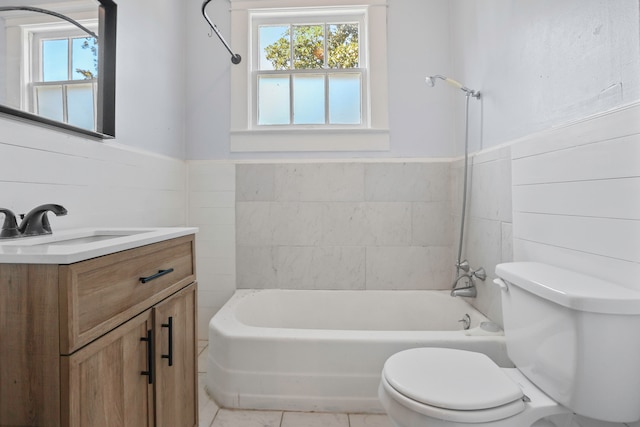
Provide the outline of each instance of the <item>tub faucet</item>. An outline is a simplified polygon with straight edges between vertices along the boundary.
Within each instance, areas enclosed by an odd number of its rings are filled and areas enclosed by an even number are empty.
[[[34,236],[50,234],[52,233],[51,227],[47,215],[48,210],[52,212],[57,216],[62,216],[67,214],[67,210],[63,206],[55,204],[44,204],[33,209],[25,215],[18,229],[22,236]]]
[[[463,273],[457,277],[452,286],[452,289],[450,295],[454,297],[456,296],[469,297],[477,297],[477,291],[474,280],[473,274],[467,273]],[[457,287],[459,281],[464,278],[468,279],[467,280],[467,285],[462,287]]]
[[[5,216],[4,222],[0,231],[0,239],[7,239],[19,237],[21,234],[18,229],[17,221],[16,216],[11,210],[4,208],[0,208],[0,213],[3,213]]]
[[[481,267],[476,270],[470,270],[467,274],[466,272],[458,276],[455,280],[452,285],[451,296],[473,297],[477,297],[477,289],[475,283],[475,278],[477,278],[484,281],[486,278],[486,274],[485,269]],[[464,278],[468,279],[467,280],[467,285],[459,288],[457,286],[460,280]]]

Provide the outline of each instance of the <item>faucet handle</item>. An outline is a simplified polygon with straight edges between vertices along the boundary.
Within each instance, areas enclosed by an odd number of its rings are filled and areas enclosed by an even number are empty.
[[[0,239],[14,238],[20,236],[20,231],[19,233],[16,217],[14,213],[10,210],[5,208],[0,208],[0,213],[3,213],[5,216],[4,222],[0,231]]]
[[[483,281],[486,280],[487,277],[485,269],[482,267],[481,267],[476,270],[472,271],[472,275],[479,279]]]
[[[468,261],[466,260],[461,261],[457,260],[459,261],[456,264],[456,268],[465,272],[466,273],[468,273],[470,269],[470,266]]]
[[[51,211],[57,216],[62,216],[67,214],[67,210],[63,206],[55,204],[47,204],[38,206],[30,211],[23,219],[18,229],[25,236],[33,236],[50,234],[52,233],[50,223],[47,217],[47,212]]]

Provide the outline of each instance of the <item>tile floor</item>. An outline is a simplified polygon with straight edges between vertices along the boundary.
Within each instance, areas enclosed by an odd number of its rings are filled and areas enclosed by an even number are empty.
[[[199,427],[393,427],[386,415],[370,414],[318,413],[279,411],[229,410],[219,408],[215,402],[209,398],[205,390],[207,359],[207,341],[199,341],[198,369],[199,391]]]
[[[207,341],[199,341],[198,373],[199,387],[199,427],[394,427],[386,415],[372,414],[312,413],[281,411],[236,410],[222,409],[208,396],[205,390],[207,359]],[[574,420],[573,427],[640,427],[640,422],[628,424],[608,423],[580,419],[580,422]]]

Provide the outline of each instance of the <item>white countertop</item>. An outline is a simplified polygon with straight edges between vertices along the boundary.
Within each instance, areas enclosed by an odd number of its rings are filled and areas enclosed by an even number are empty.
[[[99,227],[56,231],[49,235],[0,240],[0,263],[39,264],[69,264],[174,238],[197,233],[198,228],[190,227],[161,227],[147,228],[143,227],[127,228]]]

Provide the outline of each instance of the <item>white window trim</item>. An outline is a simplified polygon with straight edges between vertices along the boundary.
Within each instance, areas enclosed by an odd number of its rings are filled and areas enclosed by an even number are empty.
[[[280,24],[283,20],[288,24],[316,25],[334,22],[357,22],[361,32],[365,27],[366,9],[362,7],[324,8],[286,9],[270,9],[266,11],[254,11],[250,13],[252,28],[251,52],[253,53],[251,60],[251,98],[253,106],[250,110],[250,118],[251,128],[255,130],[263,130],[267,127],[278,126],[288,128],[303,128],[310,129],[319,128],[326,129],[331,128],[366,129],[370,120],[368,108],[368,77],[367,42],[366,37],[359,37],[359,64],[363,65],[358,68],[330,69],[332,68],[301,70],[293,68],[282,72],[288,75],[299,75],[306,72],[324,76],[335,73],[355,73],[359,75],[361,80],[360,123],[349,125],[328,123],[329,115],[325,117],[326,123],[305,125],[295,124],[271,125],[259,125],[257,114],[258,95],[257,82],[259,74],[279,73],[268,70],[261,70],[256,66],[260,60],[260,53],[257,47],[259,42],[258,30],[261,25]],[[325,108],[329,100],[329,91],[325,90]],[[293,84],[291,89],[295,91]]]
[[[250,68],[251,43],[250,36],[250,12],[264,9],[303,8],[319,8],[318,0],[231,0],[231,35],[234,52],[238,52],[245,59],[238,65],[231,65],[231,121],[230,150],[236,152],[329,151],[389,151],[387,63],[387,0],[323,0],[321,7],[335,7],[350,6],[365,9],[366,28],[368,71],[368,79],[362,83],[367,85],[368,106],[362,106],[368,110],[368,127],[361,126],[338,128],[333,127],[300,129],[286,128],[264,129],[264,125],[257,129],[252,124],[252,72]]]

